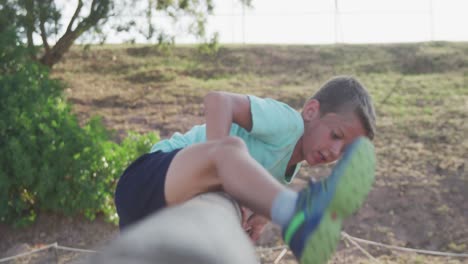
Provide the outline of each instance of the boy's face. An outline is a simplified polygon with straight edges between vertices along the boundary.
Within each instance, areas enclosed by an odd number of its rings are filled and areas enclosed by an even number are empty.
[[[359,119],[354,113],[341,113],[343,114],[330,113],[320,116],[319,107],[319,102],[315,100],[311,100],[305,105],[302,113],[304,121],[304,134],[302,140],[302,151],[303,159],[307,161],[309,165],[314,165],[333,162],[339,159],[345,147],[358,137],[362,136],[366,136],[366,131]]]

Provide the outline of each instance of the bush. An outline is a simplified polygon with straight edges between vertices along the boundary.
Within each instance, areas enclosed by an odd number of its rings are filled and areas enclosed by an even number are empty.
[[[48,69],[29,60],[25,48],[20,45],[14,33],[1,32],[0,43],[0,142],[1,149],[0,156],[0,222],[21,226],[34,221],[36,214],[40,211],[48,211],[69,214],[82,213],[91,218],[101,211],[112,218],[114,214],[112,198],[116,180],[128,164],[138,156],[148,151],[151,145],[159,139],[154,133],[142,136],[132,133],[120,145],[109,140],[109,134],[98,117],[93,118],[83,127],[79,126],[76,116],[72,114],[68,103],[63,100],[63,84],[49,77]]]

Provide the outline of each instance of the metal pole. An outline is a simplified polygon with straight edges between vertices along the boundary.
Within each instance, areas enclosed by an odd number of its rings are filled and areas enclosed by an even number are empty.
[[[232,13],[231,11],[232,19],[232,42],[234,45],[235,41],[235,31],[236,29],[235,24],[236,20],[235,7],[235,0],[232,0]]]
[[[430,41],[433,41],[434,39],[434,19],[433,4],[433,0],[429,0],[430,14]]]
[[[339,19],[338,0],[336,0],[334,1],[335,5],[335,13],[334,11],[335,16],[334,31],[335,40],[335,44],[338,43],[338,33]]]
[[[245,5],[246,4],[242,3],[242,34],[243,44],[245,44]]]

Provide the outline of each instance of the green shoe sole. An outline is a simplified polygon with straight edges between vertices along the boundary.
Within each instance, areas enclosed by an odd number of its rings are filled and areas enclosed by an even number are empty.
[[[336,248],[340,239],[340,235],[342,223],[342,220],[338,218],[330,211],[326,211],[319,225],[311,237],[307,240],[303,254],[300,260],[300,263],[315,264],[322,264],[326,263],[331,257],[336,250]]]
[[[337,179],[335,194],[330,203],[329,209],[339,214],[339,217],[343,219],[349,216],[358,210],[365,200],[373,185],[375,174],[376,161],[373,144],[366,138],[360,138],[349,147],[354,149],[344,153],[343,160],[339,162],[330,177],[334,177],[334,174],[342,174]]]
[[[335,251],[340,238],[340,233],[343,220],[358,210],[365,200],[373,185],[375,174],[376,161],[373,144],[366,138],[362,137],[357,139],[347,147],[342,157],[334,168],[331,175],[321,183],[312,183],[301,192],[296,207],[301,208],[283,231],[283,236],[285,241],[301,263],[314,264],[323,264],[327,262]]]

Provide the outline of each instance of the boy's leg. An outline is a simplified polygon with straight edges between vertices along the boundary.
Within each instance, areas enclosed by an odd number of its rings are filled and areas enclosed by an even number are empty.
[[[165,189],[165,194],[168,205],[174,205],[185,201],[201,193],[222,189],[241,203],[258,213],[270,218],[271,208],[276,195],[287,188],[278,182],[259,164],[250,156],[244,142],[240,138],[230,137],[226,138],[207,142],[190,146],[182,150],[175,156],[170,165],[166,176]]]
[[[221,188],[236,199],[254,211],[270,218],[282,227],[284,240],[290,247],[296,257],[303,263],[326,263],[335,249],[338,242],[342,221],[361,206],[371,188],[374,179],[375,163],[375,157],[373,147],[369,140],[362,138],[355,140],[346,150],[330,176],[321,183],[311,183],[298,194],[281,185],[260,165],[250,157],[244,143],[238,138],[226,138],[220,140],[192,146],[178,153],[173,160],[167,173],[165,189],[167,201],[169,205],[185,201],[200,193],[215,189]]]

